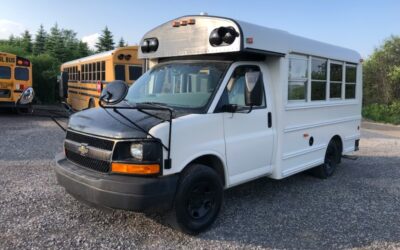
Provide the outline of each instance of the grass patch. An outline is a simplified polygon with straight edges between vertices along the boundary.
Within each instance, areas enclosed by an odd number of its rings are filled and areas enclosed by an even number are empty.
[[[376,104],[378,103],[368,105],[368,106],[363,107],[362,113],[363,117],[374,121],[381,122],[389,123],[399,125],[400,123],[400,101],[396,101],[388,105],[382,104]]]

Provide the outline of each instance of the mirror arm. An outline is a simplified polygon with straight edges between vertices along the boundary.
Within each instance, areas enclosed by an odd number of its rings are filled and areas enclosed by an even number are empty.
[[[248,114],[252,112],[254,105],[251,105],[247,113]]]

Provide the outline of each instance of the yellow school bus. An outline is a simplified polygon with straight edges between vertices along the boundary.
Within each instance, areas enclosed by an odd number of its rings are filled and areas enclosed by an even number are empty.
[[[32,85],[32,65],[30,60],[20,57],[10,53],[0,52],[0,107],[4,107],[13,108],[17,107],[26,108],[30,107],[31,99],[28,104],[24,102],[24,105],[18,102],[23,92],[29,88],[31,89]],[[33,95],[33,91],[29,94]]]
[[[75,110],[81,110],[98,106],[98,99],[105,84],[114,80],[121,80],[130,85],[141,76],[143,68],[143,64],[141,60],[137,59],[137,54],[138,46],[128,46],[100,53],[61,64],[60,86],[63,90],[60,91],[61,97],[65,98],[67,103]]]

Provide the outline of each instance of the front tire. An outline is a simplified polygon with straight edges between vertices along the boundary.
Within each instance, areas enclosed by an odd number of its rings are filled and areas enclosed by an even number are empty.
[[[195,235],[209,228],[216,218],[221,208],[223,197],[223,187],[221,179],[213,169],[204,165],[198,164],[194,164],[186,170],[181,178],[180,182],[174,202],[173,210],[169,213],[169,224],[175,228],[188,234]]]

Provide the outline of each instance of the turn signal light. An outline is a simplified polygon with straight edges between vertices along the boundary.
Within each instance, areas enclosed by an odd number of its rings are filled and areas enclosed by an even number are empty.
[[[112,172],[116,173],[129,174],[150,175],[154,174],[158,174],[160,171],[160,165],[158,164],[151,164],[147,165],[143,164],[138,164],[118,163],[112,163],[111,170],[112,168]]]

